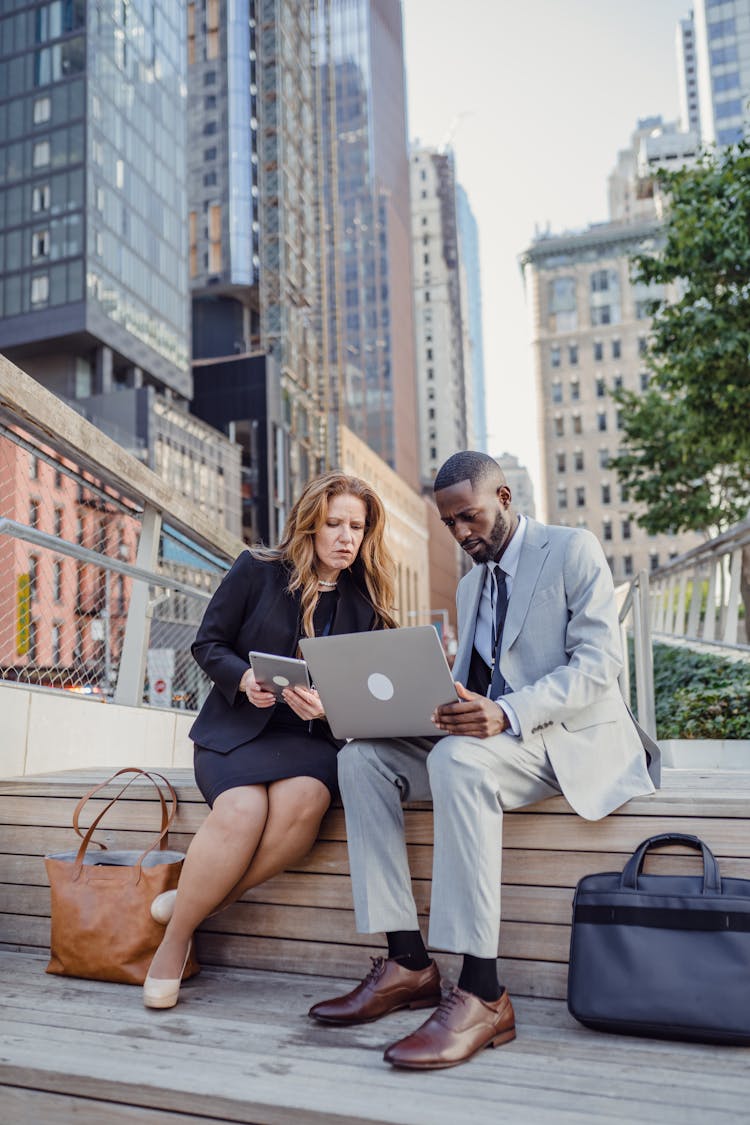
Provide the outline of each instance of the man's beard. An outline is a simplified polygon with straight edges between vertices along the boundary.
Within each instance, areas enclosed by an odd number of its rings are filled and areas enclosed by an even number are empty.
[[[487,540],[487,545],[478,553],[473,556],[475,562],[482,564],[495,561],[503,546],[507,538],[508,526],[503,512],[499,511]]]

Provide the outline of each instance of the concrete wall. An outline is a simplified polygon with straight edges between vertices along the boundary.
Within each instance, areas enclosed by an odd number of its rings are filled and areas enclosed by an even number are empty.
[[[195,715],[188,712],[143,707],[135,708],[106,703],[71,693],[4,683],[0,686],[0,778],[88,767],[192,767],[193,748],[187,734]]]

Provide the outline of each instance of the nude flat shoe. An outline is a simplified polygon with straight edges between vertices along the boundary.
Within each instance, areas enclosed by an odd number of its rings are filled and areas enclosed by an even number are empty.
[[[192,950],[192,940],[191,938],[179,977],[175,979],[154,979],[147,975],[143,985],[143,1002],[145,1007],[161,1009],[171,1008],[177,1004],[183,974]]]
[[[152,918],[158,923],[167,926],[173,915],[177,891],[173,889],[157,895],[151,904],[150,911]]]

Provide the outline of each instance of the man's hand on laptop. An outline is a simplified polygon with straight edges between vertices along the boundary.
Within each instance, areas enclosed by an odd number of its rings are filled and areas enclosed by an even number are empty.
[[[307,721],[325,718],[325,712],[317,690],[299,687],[286,687],[282,693],[283,699],[300,718]]]
[[[485,738],[500,733],[509,727],[508,719],[504,711],[491,699],[468,690],[458,681],[455,685],[459,698],[459,702],[447,704],[437,708],[432,717],[433,724],[448,734]]]

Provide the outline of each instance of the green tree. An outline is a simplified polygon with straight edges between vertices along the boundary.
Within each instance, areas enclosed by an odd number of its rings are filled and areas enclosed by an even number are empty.
[[[621,390],[614,395],[622,410],[624,438],[619,454],[612,462],[627,495],[643,506],[637,520],[650,533],[698,530],[708,533],[723,529],[745,517],[750,507],[750,148],[745,144],[719,154],[707,154],[697,167],[658,175],[669,204],[661,242],[656,252],[643,252],[633,260],[633,280],[639,284],[668,287],[672,297],[652,302],[653,321],[647,360],[652,376],[648,391],[641,395]]]

